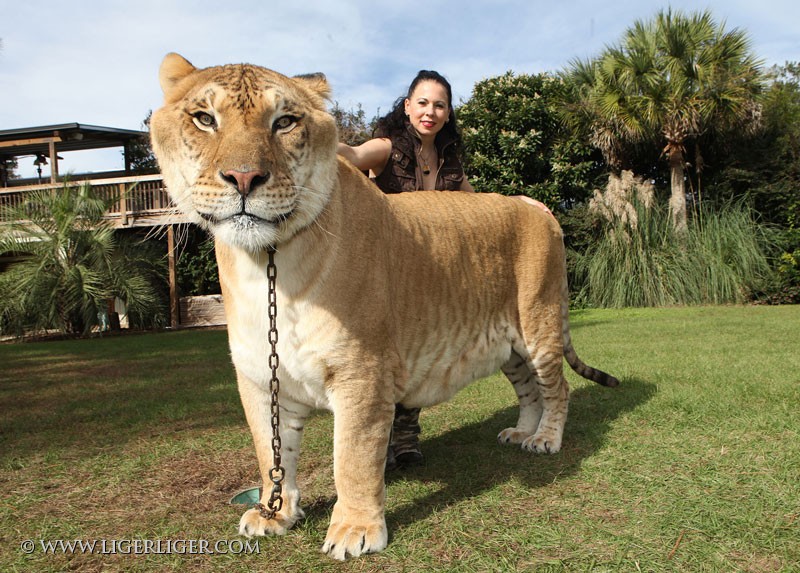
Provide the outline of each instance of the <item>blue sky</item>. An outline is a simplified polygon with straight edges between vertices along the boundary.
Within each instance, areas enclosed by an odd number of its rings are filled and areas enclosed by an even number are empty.
[[[346,109],[361,104],[369,117],[388,110],[419,69],[436,69],[452,82],[455,102],[468,100],[475,82],[507,72],[534,73],[562,70],[573,58],[592,58],[608,44],[614,44],[636,19],[648,19],[667,6],[688,11],[708,9],[729,28],[745,28],[751,38],[753,51],[769,65],[800,60],[800,11],[791,0],[713,0],[706,2],[638,0],[605,1],[471,0],[418,1],[352,0],[151,0],[1,1],[0,31],[0,130],[71,122],[139,130],[143,119],[162,102],[156,72],[165,53],[176,50],[199,67],[238,62],[259,64],[288,75],[312,72],[325,72],[333,88],[333,99]],[[60,172],[116,169],[122,165],[119,150],[66,154]],[[34,175],[22,159],[20,173]]]

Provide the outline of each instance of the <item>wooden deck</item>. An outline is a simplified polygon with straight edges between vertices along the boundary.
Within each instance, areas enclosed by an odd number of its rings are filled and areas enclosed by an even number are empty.
[[[56,193],[64,189],[65,185],[76,187],[89,184],[96,195],[106,200],[111,205],[104,217],[117,229],[141,227],[164,227],[167,231],[168,278],[170,287],[170,311],[172,327],[224,324],[221,300],[205,297],[195,303],[190,296],[183,301],[184,309],[182,316],[177,291],[175,225],[189,222],[187,218],[177,210],[171,201],[160,174],[152,175],[70,180],[66,182],[0,188],[0,207],[23,205],[32,192],[50,190]],[[0,225],[4,221],[0,213]]]
[[[171,201],[160,174],[155,175],[120,177],[101,179],[71,180],[66,183],[58,183],[0,188],[0,205],[19,205],[24,203],[28,195],[35,191],[52,189],[55,193],[64,188],[65,184],[71,186],[78,186],[89,184],[98,196],[111,202],[111,206],[106,215],[115,228],[150,227],[184,223],[188,222],[187,218],[178,211]]]

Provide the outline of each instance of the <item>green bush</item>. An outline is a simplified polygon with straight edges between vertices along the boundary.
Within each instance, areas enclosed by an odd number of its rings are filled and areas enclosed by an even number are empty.
[[[178,289],[181,296],[208,295],[221,293],[213,240],[206,232],[193,225],[182,227],[180,234],[177,262],[177,279]]]
[[[800,249],[796,248],[792,250],[784,250],[778,258],[776,267],[777,275],[777,280],[773,288],[768,290],[760,297],[758,302],[769,304],[796,304],[800,303]],[[786,235],[793,235],[797,233],[786,233]]]
[[[593,150],[581,139],[571,136],[561,125],[559,112],[565,87],[560,79],[548,74],[526,75],[509,72],[503,75],[483,80],[475,85],[470,99],[457,109],[465,146],[465,171],[474,188],[480,192],[491,192],[509,195],[525,195],[544,202],[552,208],[564,207],[584,200],[590,193],[600,169],[599,154]]]

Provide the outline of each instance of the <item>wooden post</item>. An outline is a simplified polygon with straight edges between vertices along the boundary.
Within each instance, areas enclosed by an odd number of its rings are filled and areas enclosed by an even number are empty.
[[[54,141],[49,141],[49,151],[51,167],[51,183],[56,183],[59,174],[58,171],[58,162],[56,150]]]
[[[126,141],[123,147],[124,163],[124,167],[125,175],[127,176],[131,175],[130,147],[130,143]]]
[[[121,223],[124,227],[128,225],[128,212],[126,191],[126,187],[124,183],[120,183],[118,187],[119,191],[119,204]]]
[[[177,277],[176,258],[175,253],[176,249],[174,233],[174,225],[170,224],[168,228],[167,236],[168,240],[168,264],[170,303],[170,316],[172,328],[177,328],[180,323],[180,311],[177,284]]]

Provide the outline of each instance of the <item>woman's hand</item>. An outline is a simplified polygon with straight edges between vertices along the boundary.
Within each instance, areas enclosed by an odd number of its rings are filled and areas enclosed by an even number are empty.
[[[512,198],[516,198],[526,202],[537,207],[541,209],[552,216],[554,216],[550,209],[546,205],[539,201],[523,195],[516,195]]]
[[[349,146],[343,143],[338,143],[337,148],[337,153],[349,161],[357,168],[362,171],[371,171],[376,175],[380,174],[386,165],[390,155],[392,146],[391,141],[387,138],[376,138],[368,141],[358,146]]]

